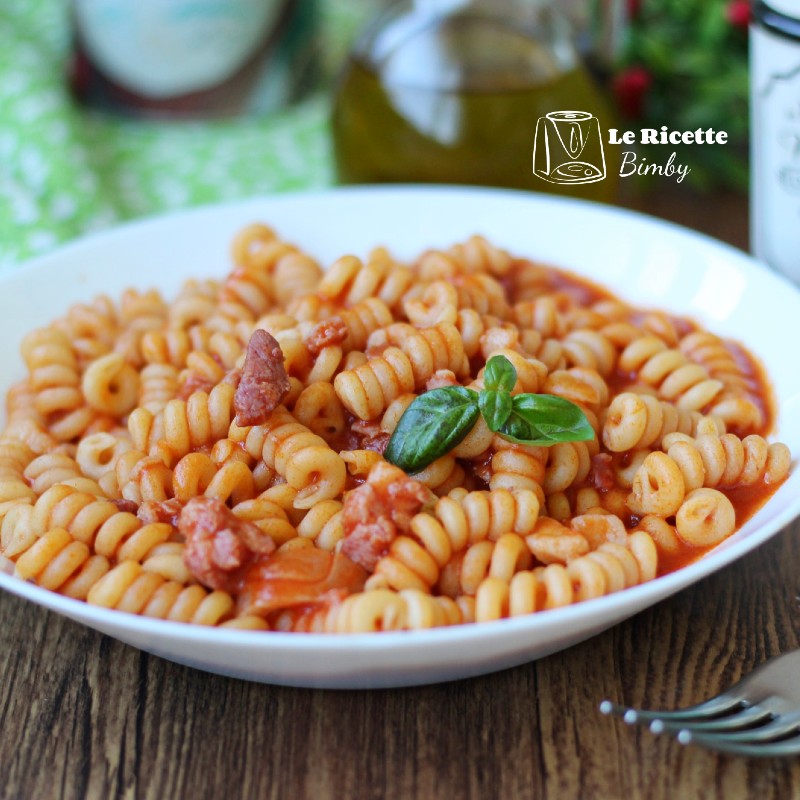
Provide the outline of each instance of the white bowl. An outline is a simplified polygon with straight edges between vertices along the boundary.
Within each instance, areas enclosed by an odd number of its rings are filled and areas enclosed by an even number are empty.
[[[250,221],[264,221],[326,263],[347,251],[363,255],[371,247],[385,243],[398,258],[410,257],[429,247],[445,247],[478,232],[515,253],[573,270],[605,285],[629,301],[691,316],[715,332],[745,342],[767,368],[780,410],[777,435],[800,454],[800,370],[797,366],[796,341],[800,326],[800,292],[740,251],[679,227],[619,209],[525,193],[444,187],[373,187],[279,196],[199,209],[131,224],[71,244],[0,279],[0,334],[7,345],[0,353],[0,373],[5,387],[25,374],[16,348],[24,333],[61,315],[72,301],[86,301],[101,291],[116,296],[126,287],[158,287],[170,298],[186,277],[221,277],[229,268],[228,246],[235,232]],[[208,671],[254,680],[295,686],[357,688],[415,685],[483,674],[536,659],[586,639],[708,575],[758,547],[800,513],[800,471],[795,470],[770,501],[733,536],[697,562],[652,582],[595,600],[516,619],[424,631],[342,636],[270,633],[213,629],[155,620],[99,608],[55,594],[0,572],[0,587],[146,651]]]

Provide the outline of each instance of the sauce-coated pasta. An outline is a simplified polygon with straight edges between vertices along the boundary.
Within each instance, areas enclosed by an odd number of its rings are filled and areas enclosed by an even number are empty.
[[[765,378],[745,349],[670,314],[634,308],[575,276],[509,254],[478,236],[444,251],[428,250],[410,264],[398,263],[381,247],[362,260],[346,254],[326,270],[264,225],[250,225],[233,242],[234,269],[222,281],[190,280],[170,304],[154,291],[126,290],[118,304],[106,297],[73,307],[52,325],[29,333],[20,345],[29,374],[7,394],[7,424],[0,438],[0,549],[21,578],[87,603],[168,620],[255,630],[354,632],[425,628],[529,614],[625,590],[691,561],[732,534],[787,476],[792,458],[785,445],[766,441],[772,414]],[[515,443],[490,430],[482,417],[458,444],[411,477],[382,457],[388,441],[414,399],[428,390],[459,386],[481,391],[487,360],[502,354],[517,374],[512,394],[554,394],[579,406],[595,434],[588,441],[563,441],[548,447]]]

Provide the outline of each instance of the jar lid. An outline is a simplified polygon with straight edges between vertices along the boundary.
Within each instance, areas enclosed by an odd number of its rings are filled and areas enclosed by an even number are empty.
[[[796,0],[757,0],[753,7],[753,18],[755,23],[759,24],[771,32],[790,40],[800,42],[800,3]]]
[[[769,10],[776,12],[785,16],[792,20],[800,20],[800,3],[796,0],[761,0],[756,6],[764,6]],[[756,8],[756,13],[758,12],[758,8]]]

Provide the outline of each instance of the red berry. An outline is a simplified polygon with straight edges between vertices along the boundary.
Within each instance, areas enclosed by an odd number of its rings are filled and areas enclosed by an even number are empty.
[[[613,89],[619,107],[625,116],[631,118],[638,118],[642,116],[646,97],[652,83],[652,77],[649,71],[641,66],[631,66],[616,76],[613,85]]]
[[[725,11],[726,17],[730,25],[734,27],[746,29],[749,24],[751,15],[750,0],[730,0]]]

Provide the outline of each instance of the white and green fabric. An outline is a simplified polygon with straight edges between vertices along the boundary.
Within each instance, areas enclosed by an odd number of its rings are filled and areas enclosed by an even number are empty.
[[[375,6],[364,2],[320,2],[320,46],[324,49],[325,87],[307,101],[268,116],[208,122],[151,122],[117,118],[76,107],[65,85],[65,68],[69,51],[68,1],[62,0],[4,0],[0,5],[0,270],[12,269],[28,257],[50,250],[58,244],[127,219],[178,208],[273,192],[325,186],[332,181],[328,126],[330,99],[327,90],[357,27]]]

